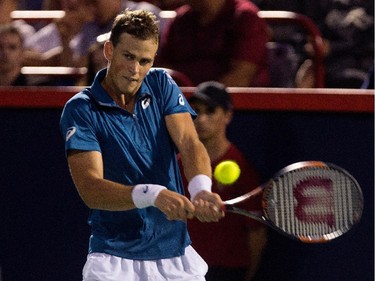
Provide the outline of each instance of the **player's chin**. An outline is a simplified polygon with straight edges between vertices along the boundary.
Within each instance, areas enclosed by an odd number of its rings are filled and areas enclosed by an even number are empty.
[[[139,84],[138,80],[128,80],[128,79],[124,81],[126,82],[122,84],[122,88],[121,88],[123,92],[131,93],[135,93],[139,88],[140,86],[140,82]]]

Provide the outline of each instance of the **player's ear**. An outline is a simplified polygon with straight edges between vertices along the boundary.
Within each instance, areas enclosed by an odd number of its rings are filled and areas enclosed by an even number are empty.
[[[106,41],[104,44],[103,52],[104,56],[108,61],[112,60],[113,53],[113,49],[114,47],[111,41]]]

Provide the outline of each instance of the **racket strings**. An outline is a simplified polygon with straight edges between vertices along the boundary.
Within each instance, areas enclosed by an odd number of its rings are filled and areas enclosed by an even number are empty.
[[[322,174],[322,167],[318,168],[310,167],[288,172],[272,182],[272,186],[266,189],[264,195],[267,203],[265,212],[267,217],[278,227],[287,233],[297,237],[310,237],[310,239],[317,239],[325,235],[329,240],[338,236],[350,229],[352,225],[357,222],[361,214],[361,194],[358,190],[352,179],[342,172],[329,168],[325,168]]]

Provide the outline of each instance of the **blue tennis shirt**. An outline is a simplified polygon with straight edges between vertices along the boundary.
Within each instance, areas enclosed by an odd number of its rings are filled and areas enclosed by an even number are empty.
[[[169,75],[163,69],[150,69],[137,94],[137,98],[133,114],[119,107],[103,88],[100,82],[106,74],[106,70],[101,70],[97,75],[92,85],[74,96],[66,103],[61,118],[60,125],[65,141],[65,150],[99,151],[102,155],[104,168],[104,178],[113,181],[127,185],[146,184],[159,184],[165,186],[170,190],[183,194],[183,187],[176,157],[177,150],[167,131],[165,116],[178,113],[188,112],[195,118],[195,113],[178,87]],[[88,222],[91,227],[91,234],[89,246],[89,252],[101,252],[125,258],[145,260],[167,258],[183,255],[186,247],[191,243],[187,231],[186,223],[181,221],[169,221],[161,211],[154,207],[125,211],[115,211],[91,210]]]

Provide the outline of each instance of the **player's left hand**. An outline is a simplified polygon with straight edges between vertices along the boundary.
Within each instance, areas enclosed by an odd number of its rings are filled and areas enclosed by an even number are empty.
[[[202,191],[198,193],[193,199],[193,203],[195,208],[194,216],[202,222],[216,222],[220,220],[225,215],[223,210],[221,208],[223,202],[218,194],[206,191]]]

